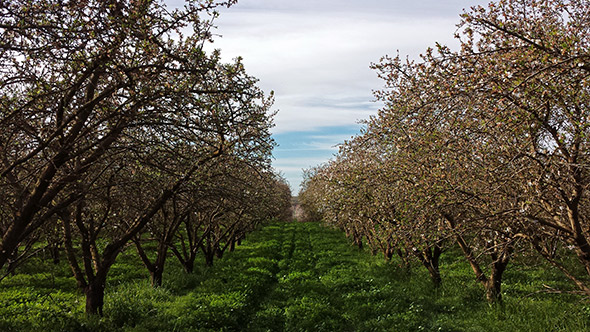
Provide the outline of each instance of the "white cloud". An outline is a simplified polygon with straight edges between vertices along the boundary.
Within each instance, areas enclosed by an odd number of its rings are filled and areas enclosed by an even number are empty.
[[[456,20],[447,18],[419,19],[371,14],[359,14],[347,15],[337,12],[330,16],[325,13],[276,12],[267,10],[236,10],[230,9],[222,15],[217,23],[223,38],[218,38],[213,46],[222,50],[222,55],[229,59],[238,55],[243,56],[247,71],[259,78],[261,87],[266,91],[274,90],[276,94],[275,107],[281,111],[276,118],[275,133],[306,130],[327,126],[350,124],[376,113],[378,105],[369,105],[373,99],[372,90],[377,89],[383,84],[369,67],[371,62],[377,62],[384,54],[395,54],[399,49],[401,54],[417,54],[438,39],[451,40]],[[350,108],[349,100],[353,98],[360,108]],[[314,101],[314,105],[310,106],[310,101]]]
[[[284,174],[285,177],[289,183],[294,194],[297,194],[300,188],[299,188],[302,177],[303,170],[311,168],[326,162],[331,158],[331,154],[327,154],[323,156],[311,157],[285,158],[276,161],[273,165],[276,170]]]
[[[462,8],[466,8],[477,3],[486,3],[486,1],[444,0],[446,1],[434,0],[408,1],[406,0],[300,0],[296,1],[288,0],[240,0],[238,7],[243,10],[258,10],[262,8],[274,11],[294,11],[306,13],[375,13],[413,17],[417,16],[428,17],[448,16],[452,15],[456,16],[461,12]]]
[[[219,28],[216,32],[222,35],[211,47],[220,49],[226,61],[242,55],[248,73],[260,79],[259,86],[266,91],[274,90],[276,99],[275,107],[279,112],[275,119],[276,127],[272,130],[276,134],[307,132],[298,138],[299,146],[290,145],[281,152],[273,164],[279,170],[284,172],[293,189],[297,190],[301,177],[301,170],[326,161],[337,149],[333,146],[350,137],[345,135],[309,135],[310,131],[336,126],[349,127],[377,112],[380,105],[373,102],[372,90],[378,89],[383,85],[369,66],[386,54],[393,55],[397,53],[415,58],[427,48],[438,42],[452,46],[458,45],[453,37],[462,9],[478,3],[485,4],[489,0],[417,0],[240,0],[238,5],[223,11],[216,23]],[[309,151],[325,151],[316,154]],[[296,155],[298,151],[305,154]]]
[[[370,110],[341,108],[325,106],[326,107],[314,107],[293,105],[286,108],[282,108],[275,118],[276,126],[272,131],[276,134],[288,132],[306,131],[319,130],[323,127],[330,126],[347,126],[354,125],[358,119],[366,118],[375,112]]]

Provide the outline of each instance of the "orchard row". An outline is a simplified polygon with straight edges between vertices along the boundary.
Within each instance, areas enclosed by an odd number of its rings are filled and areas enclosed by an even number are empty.
[[[501,300],[502,275],[515,255],[540,255],[569,278],[581,294],[590,295],[590,107],[590,2],[562,0],[532,1],[501,0],[486,7],[477,6],[463,14],[457,32],[460,48],[457,52],[441,45],[426,51],[418,61],[386,57],[373,66],[386,85],[375,96],[385,105],[378,114],[366,121],[363,132],[343,144],[334,160],[308,171],[300,199],[311,220],[320,218],[342,228],[359,245],[368,244],[375,252],[380,251],[387,257],[398,256],[407,264],[413,256],[427,268],[435,285],[440,283],[439,259],[441,252],[452,246],[460,247],[477,280],[484,286],[489,301]]]
[[[256,85],[257,80],[246,73],[239,58],[232,63],[222,63],[219,51],[206,52],[205,48],[211,41],[212,22],[218,7],[229,6],[236,1],[188,1],[184,8],[170,9],[157,0],[68,2],[48,0],[34,1],[2,1],[0,8],[0,200],[0,270],[3,276],[14,273],[18,266],[41,251],[52,253],[55,261],[66,258],[78,285],[86,296],[86,312],[102,314],[105,286],[110,270],[120,253],[130,246],[135,246],[155,285],[160,285],[168,251],[172,252],[187,271],[192,271],[197,251],[204,254],[209,265],[264,220],[289,217],[290,193],[287,183],[269,167],[273,143],[269,130],[272,126],[272,96],[266,96]]]

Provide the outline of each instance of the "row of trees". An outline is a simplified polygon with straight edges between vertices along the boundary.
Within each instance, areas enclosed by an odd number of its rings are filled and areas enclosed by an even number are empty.
[[[590,2],[573,0],[502,0],[485,7],[477,6],[464,13],[456,34],[461,46],[457,52],[441,45],[426,51],[418,62],[387,56],[373,66],[386,86],[375,95],[385,105],[378,114],[365,122],[366,126],[361,134],[342,145],[338,154],[331,162],[308,171],[300,199],[312,218],[322,217],[326,221],[342,227],[360,246],[364,242],[389,257],[398,254],[405,263],[409,257],[416,256],[429,271],[435,284],[441,282],[438,263],[441,252],[450,245],[458,244],[479,282],[483,283],[489,301],[501,300],[502,276],[514,254],[536,252],[571,279],[583,294],[590,295],[590,223],[587,216],[590,206],[588,187],[590,182]],[[572,255],[579,264],[571,264]]]
[[[226,250],[230,249],[260,222],[273,218],[285,218],[290,204],[290,191],[284,180],[271,171],[270,158],[274,143],[270,136],[272,95],[268,98],[256,85],[256,79],[247,75],[239,59],[232,63],[222,63],[218,51],[207,53],[203,47],[211,41],[212,21],[219,6],[231,6],[235,1],[188,0],[183,9],[170,10],[157,0],[110,1],[0,0],[0,194],[0,268],[10,273],[19,264],[42,248],[51,250],[56,261],[63,250],[79,286],[87,296],[86,309],[90,314],[102,313],[105,286],[109,270],[123,250],[133,243],[150,273],[154,285],[160,285],[165,261],[170,251],[180,260],[187,271],[192,271],[197,251],[204,254],[209,265]]]

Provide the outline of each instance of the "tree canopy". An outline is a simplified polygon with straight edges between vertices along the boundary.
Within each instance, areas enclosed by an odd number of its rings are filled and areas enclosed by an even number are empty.
[[[142,235],[151,234],[159,244],[160,261],[153,264],[143,257],[155,284],[161,283],[162,259],[180,236],[189,236],[188,230],[180,231],[181,224],[189,225],[202,213],[223,206],[223,215],[191,228],[194,237],[215,238],[215,248],[231,246],[259,223],[272,218],[284,218],[289,206],[289,187],[270,168],[271,151],[275,144],[271,137],[273,96],[265,95],[256,85],[258,80],[247,74],[239,57],[232,63],[222,63],[219,50],[207,52],[204,45],[211,43],[213,24],[217,8],[232,5],[235,1],[188,0],[182,9],[169,9],[160,1],[33,1],[0,1],[0,189],[3,199],[0,203],[0,268],[10,272],[42,242],[55,249],[56,260],[64,248],[78,284],[87,296],[87,312],[102,313],[105,282],[110,268],[121,251],[133,241],[141,254]],[[253,199],[260,204],[254,210]],[[232,180],[241,184],[231,187]]]
[[[374,94],[384,105],[377,115],[366,121],[365,132],[344,144],[335,160],[321,168],[309,180],[301,196],[308,197],[307,205],[322,214],[327,221],[361,230],[356,236],[379,244],[386,229],[386,238],[399,249],[414,251],[440,244],[442,239],[454,239],[462,249],[476,276],[484,285],[490,300],[499,299],[502,274],[514,253],[536,251],[564,272],[584,293],[589,294],[589,226],[585,212],[588,208],[589,86],[589,37],[590,5],[585,1],[551,0],[502,0],[488,5],[474,7],[463,14],[456,35],[461,47],[456,51],[442,45],[426,50],[419,61],[387,56],[373,66],[385,86]],[[556,251],[572,252],[588,273],[583,276],[564,265]],[[478,259],[486,256],[491,267],[487,276]],[[354,218],[341,215],[353,211]]]

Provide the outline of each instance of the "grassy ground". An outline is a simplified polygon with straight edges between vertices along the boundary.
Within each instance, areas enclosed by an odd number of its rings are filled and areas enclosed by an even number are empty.
[[[24,267],[16,276],[7,278],[0,283],[0,331],[283,331],[590,331],[590,304],[577,296],[537,293],[544,284],[561,287],[569,286],[558,273],[543,266],[512,265],[506,273],[503,306],[489,306],[483,300],[482,289],[476,284],[468,267],[457,253],[447,253],[442,262],[443,286],[437,290],[432,287],[426,274],[418,265],[415,270],[407,271],[351,246],[342,233],[313,223],[272,224],[251,235],[235,252],[228,254],[212,268],[201,268],[193,274],[180,273],[181,269],[171,258],[162,288],[154,289],[149,286],[146,274],[130,249],[113,270],[107,288],[105,318],[86,318],[83,312],[83,297],[75,291],[75,282],[70,278],[67,266],[34,261]]]

